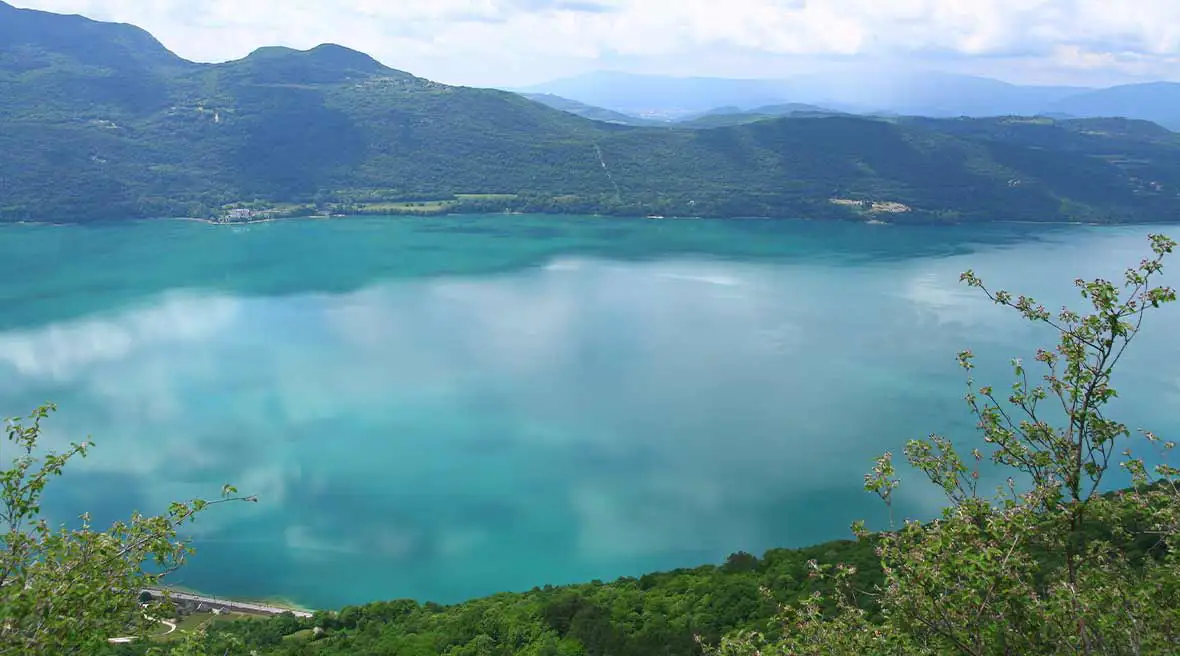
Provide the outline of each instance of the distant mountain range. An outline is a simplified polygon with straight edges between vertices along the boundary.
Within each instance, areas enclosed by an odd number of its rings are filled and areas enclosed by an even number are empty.
[[[828,116],[846,113],[827,109],[819,106],[796,103],[763,106],[747,109],[734,106],[718,107],[705,112],[683,115],[673,119],[646,118],[602,108],[550,94],[520,93],[526,98],[559,110],[589,119],[622,125],[653,127],[672,127],[709,128],[743,124],[762,120],[792,116]]]
[[[937,117],[1027,115],[1042,115],[1062,117],[1121,117],[1148,120],[1180,131],[1180,83],[1161,82],[1120,86],[1104,89],[1058,86],[1020,86],[988,78],[937,73],[899,73],[881,70],[861,69],[853,71],[770,80],[654,76],[612,72],[598,72],[554,81],[520,90],[526,93],[546,93],[629,115],[677,120],[728,105],[744,112],[760,106],[802,102],[848,113],[908,115]]]
[[[746,124],[758,121],[787,117],[820,117],[846,115],[850,114],[803,103],[787,103],[776,105],[769,105],[745,109],[733,106],[721,107],[703,113],[691,115],[669,124],[675,126],[702,129]]]
[[[1180,210],[1180,136],[1151,123],[1119,119],[1065,120],[1014,118],[975,120],[850,116],[845,107],[785,105],[759,93],[711,98],[684,126],[657,126],[573,104],[554,110],[562,101],[547,97],[537,102],[506,91],[447,86],[388,67],[364,54],[330,43],[305,51],[270,47],[225,64],[199,64],[177,57],[141,28],[12,7],[0,1],[0,220],[76,221],[141,217],[250,217],[330,212],[413,213],[525,211],[673,216],[763,216],[902,221],[1036,220],[1119,221],[1173,220]],[[1123,98],[1080,95],[1094,106],[1113,106]],[[700,112],[735,103],[742,111]],[[634,88],[638,104],[651,99]]]
[[[624,125],[643,126],[654,126],[670,124],[665,121],[647,119],[587,104],[550,94],[521,93],[521,95],[528,99],[565,112],[593,120]]]
[[[1046,112],[1081,117],[1118,116],[1151,121],[1173,130],[1180,130],[1180,84],[1168,82],[1155,82],[1142,84],[1124,85],[1072,95],[1048,106]]]

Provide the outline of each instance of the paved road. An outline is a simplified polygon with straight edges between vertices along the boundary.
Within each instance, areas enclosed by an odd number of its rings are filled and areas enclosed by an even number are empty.
[[[171,621],[165,620],[159,620],[145,615],[149,620],[164,624],[170,628],[166,633],[159,635],[167,635],[177,630],[177,625]],[[129,643],[139,638],[135,636],[125,637],[109,638],[107,642],[116,644],[121,643]]]
[[[298,617],[311,618],[313,613],[263,604],[228,600],[173,591],[169,594],[173,600],[183,600],[191,603],[204,604],[208,607],[248,614],[277,615],[290,612]],[[164,624],[170,628],[164,636],[177,630],[177,625],[171,621],[148,617],[148,619]],[[108,638],[109,643],[130,643],[138,638],[130,637]],[[157,589],[147,589],[153,597],[161,597],[165,596],[165,591]]]
[[[312,616],[310,612],[256,603],[235,601],[174,591],[170,593],[173,599],[205,604],[211,607],[226,609],[237,612],[254,614],[277,615],[289,612],[293,613],[296,617],[303,617],[308,618]],[[164,596],[164,591],[150,588],[147,592],[155,596]]]

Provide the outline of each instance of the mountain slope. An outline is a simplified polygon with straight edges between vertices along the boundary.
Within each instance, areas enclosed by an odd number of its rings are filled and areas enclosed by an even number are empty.
[[[727,114],[766,114],[757,105],[807,104],[823,106],[837,111],[862,114],[917,115],[935,117],[1030,115],[1084,117],[1119,117],[1152,121],[1180,131],[1180,83],[1160,82],[1116,86],[1104,89],[1062,86],[1034,86],[1018,85],[983,77],[931,72],[898,72],[870,65],[818,74],[801,75],[779,80],[760,80],[642,75],[612,72],[598,72],[552,81],[529,88],[533,91],[558,94],[574,102],[588,103],[612,110],[661,114],[703,127],[744,121],[735,116],[733,121],[708,117],[724,106]]]
[[[1045,120],[889,121],[854,116],[792,117],[710,129],[623,126],[584,119],[507,92],[442,85],[385,66],[363,54],[330,44],[304,51],[265,47],[237,61],[209,66],[181,61],[139,29],[4,7],[0,25],[37,25],[6,44],[0,67],[4,111],[0,111],[0,220],[71,220],[164,216],[218,216],[233,202],[294,212],[514,211],[711,216],[885,217],[891,220],[1166,220],[1180,208],[1180,137],[1127,122],[1090,125]]]
[[[769,119],[785,117],[811,117],[839,115],[843,113],[817,106],[801,103],[789,103],[777,105],[768,105],[745,110],[735,107],[721,107],[699,115],[688,117],[676,123],[677,126],[701,129],[745,124]]]
[[[521,96],[559,110],[593,120],[614,124],[648,127],[675,127],[700,129],[744,124],[772,118],[792,116],[815,116],[841,114],[815,105],[792,103],[762,106],[747,110],[734,106],[720,107],[704,112],[687,115],[675,120],[661,120],[645,119],[549,94],[520,93]]]
[[[676,118],[701,113],[720,106],[735,105],[744,108],[785,102],[780,82],[771,80],[751,80],[699,77],[678,77],[601,71],[554,81],[517,90],[521,92],[557,95],[583,103],[629,114],[659,114],[666,118]]]
[[[1052,104],[1049,108],[1053,111],[1084,117],[1126,117],[1152,121],[1173,130],[1180,130],[1180,83],[1159,82],[1145,84],[1123,85],[1071,96]]]
[[[645,119],[549,94],[521,93],[522,96],[528,99],[565,112],[593,120],[624,125],[647,126],[664,124],[659,122]]]
[[[0,112],[9,117],[26,115],[41,118],[75,116],[91,109],[101,114],[141,115],[167,105],[169,91],[168,77],[196,67],[171,53],[148,33],[131,25],[101,23],[78,16],[66,16],[31,10],[21,10],[0,2]]]
[[[882,112],[942,117],[974,116],[1027,115],[1040,113],[1046,105],[1086,89],[1071,87],[1023,86],[983,77],[933,72],[898,72],[879,67],[867,66],[844,71],[800,76],[787,80],[784,86],[793,99],[830,106],[836,109],[863,113]]]
[[[149,67],[183,67],[192,65],[168,50],[146,31],[131,25],[99,22],[78,15],[64,15],[32,10],[18,9],[0,0],[0,56],[5,57],[5,68],[35,68],[47,59],[54,56],[71,61],[74,65],[112,69],[134,68],[142,71]]]
[[[555,80],[525,90],[540,93],[551,93],[581,102],[623,112],[663,113],[679,118],[724,106],[732,106],[744,112],[760,106],[805,103],[853,113],[873,113],[914,114],[932,116],[989,116],[1040,113],[1055,102],[1090,90],[1078,87],[1022,86],[987,78],[934,72],[905,72],[869,65],[840,68],[820,74],[800,75],[784,79],[739,79],[642,75],[613,72],[599,72]]]

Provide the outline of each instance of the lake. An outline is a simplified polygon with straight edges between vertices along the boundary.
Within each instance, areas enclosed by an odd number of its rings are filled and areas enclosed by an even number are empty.
[[[60,404],[47,426],[47,441],[57,445],[91,436],[98,447],[59,481],[46,511],[62,522],[87,509],[106,522],[135,510],[159,513],[172,499],[215,495],[230,481],[261,502],[214,508],[193,527],[197,554],[174,583],[226,597],[283,597],[316,609],[400,597],[451,602],[484,594],[717,562],[728,554],[844,538],[856,518],[884,527],[885,509],[860,486],[874,456],[934,431],[975,444],[955,353],[969,347],[980,356],[979,380],[1008,385],[1007,361],[1054,342],[1052,333],[1023,323],[957,281],[969,267],[991,284],[1035,295],[1051,307],[1081,301],[1071,283],[1076,276],[1114,275],[1146,255],[1149,228],[1018,225],[915,227],[791,221],[637,220],[588,217],[470,216],[296,220],[234,227],[168,220],[82,226],[0,225],[0,415],[24,414],[45,400]],[[1180,434],[1179,311],[1171,306],[1152,317],[1117,378],[1119,418],[1173,439]],[[909,475],[898,492],[899,513],[928,518],[941,508],[939,494]]]

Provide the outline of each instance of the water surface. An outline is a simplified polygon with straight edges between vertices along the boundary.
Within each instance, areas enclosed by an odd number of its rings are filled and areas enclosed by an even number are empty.
[[[884,510],[858,486],[874,455],[936,430],[966,441],[974,438],[954,353],[970,346],[984,359],[979,378],[1006,385],[1005,362],[1053,339],[1051,334],[1023,325],[957,282],[967,267],[994,283],[1041,296],[1051,305],[1079,301],[1070,281],[1078,275],[1113,275],[1145,254],[1148,228],[1002,225],[933,228],[780,221],[646,221],[582,217],[489,216],[288,221],[235,227],[167,220],[88,226],[0,226],[0,414],[19,414],[48,399],[61,405],[48,430],[55,444],[91,435],[99,447],[64,478],[49,510],[62,519],[88,508],[107,520],[135,509],[158,512],[170,499],[215,494],[226,481],[262,498],[258,505],[218,508],[196,525],[198,554],[177,582],[219,595],[282,596],[316,608],[398,597],[451,601],[496,592],[714,562],[739,549],[755,552],[842,537],[857,517],[881,525]],[[1180,313],[1169,307],[1158,315],[1125,365],[1119,415],[1133,427],[1180,434],[1177,418]],[[899,492],[902,513],[926,517],[938,510],[939,496],[912,479]]]

